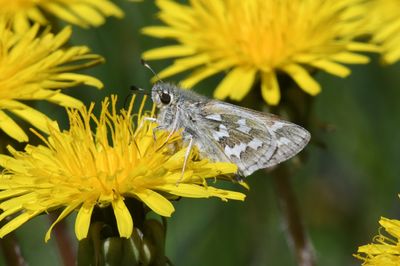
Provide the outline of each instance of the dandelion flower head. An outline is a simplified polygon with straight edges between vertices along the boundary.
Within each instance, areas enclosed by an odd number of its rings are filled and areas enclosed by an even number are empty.
[[[321,91],[321,87],[310,73],[310,69],[318,69],[340,77],[347,77],[351,71],[343,64],[363,64],[368,62],[368,58],[358,52],[377,50],[374,45],[362,43],[354,40],[363,33],[363,1],[355,0],[330,0],[326,1],[312,0],[249,0],[245,1],[227,0],[191,0],[188,6],[171,0],[157,0],[157,4],[160,9],[159,17],[165,25],[144,27],[143,32],[148,35],[159,38],[168,38],[176,40],[178,44],[153,49],[145,52],[142,56],[148,60],[171,58],[177,58],[171,66],[163,70],[158,76],[164,78],[188,70],[193,71],[182,83],[183,87],[190,88],[203,79],[220,72],[228,72],[215,90],[214,96],[219,99],[231,98],[238,101],[248,94],[252,87],[260,81],[261,93],[267,104],[275,105],[279,103],[281,94],[277,75],[284,74],[290,77],[302,90],[311,95],[316,95]]]
[[[102,83],[96,78],[86,75],[74,73],[75,70],[92,66],[103,61],[102,57],[91,53],[87,46],[72,46],[67,48],[63,47],[68,41],[72,32],[71,27],[66,27],[57,34],[53,34],[46,30],[40,33],[38,24],[33,25],[29,30],[22,33],[17,33],[11,30],[8,21],[0,18],[0,129],[13,138],[19,141],[28,141],[28,136],[12,116],[21,118],[42,131],[47,132],[48,116],[21,101],[43,100],[67,107],[77,107],[83,105],[80,101],[63,93],[62,90],[81,84],[102,88]]]
[[[70,129],[62,131],[51,124],[50,134],[48,138],[41,137],[44,144],[37,146],[27,145],[24,151],[19,152],[9,146],[10,156],[0,155],[0,165],[5,169],[0,179],[0,209],[4,210],[0,215],[0,220],[13,216],[0,230],[0,238],[14,230],[37,215],[56,209],[63,210],[46,234],[46,241],[50,238],[51,228],[76,209],[78,212],[75,223],[75,233],[79,240],[87,236],[92,215],[94,208],[112,207],[120,236],[129,238],[132,233],[134,220],[125,202],[128,198],[134,198],[142,202],[159,215],[168,217],[175,211],[170,198],[185,197],[200,198],[217,197],[223,199],[244,200],[242,193],[216,188],[213,182],[208,186],[206,180],[221,174],[226,175],[235,173],[237,169],[236,165],[228,163],[210,162],[206,159],[197,159],[198,152],[192,151],[183,178],[181,174],[186,148],[179,144],[176,151],[171,152],[171,145],[183,143],[178,131],[170,137],[168,132],[156,130],[156,141],[153,135],[155,124],[145,122],[134,131],[131,116],[126,111],[116,112],[116,97],[112,97],[111,101],[107,98],[103,101],[101,114],[97,118],[93,113],[93,104],[89,109],[69,110]],[[94,124],[94,131],[90,128]]]
[[[354,256],[364,261],[363,265],[370,266],[391,266],[400,265],[400,221],[398,220],[382,217],[379,223],[382,227],[382,231],[379,235],[375,237],[372,244],[365,245],[358,248],[358,253]]]
[[[385,63],[392,64],[400,60],[400,2],[397,0],[374,0],[368,2],[366,14],[368,12],[367,21],[371,28],[372,42],[378,44],[382,49],[383,59]]]
[[[120,18],[123,16],[123,12],[110,0],[0,0],[0,16],[10,18],[13,23],[13,29],[19,32],[27,30],[31,22],[35,22],[43,25],[48,24],[48,20],[45,15],[47,13],[52,15],[65,21],[85,28],[91,26],[99,26],[105,22],[105,17],[114,16]]]

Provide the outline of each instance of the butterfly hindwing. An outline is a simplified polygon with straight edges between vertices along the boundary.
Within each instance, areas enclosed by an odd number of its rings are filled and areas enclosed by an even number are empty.
[[[204,125],[206,132],[204,133],[213,137],[210,141],[216,142],[216,145],[220,145],[220,150],[224,153],[228,160],[238,165],[240,175],[247,176],[259,169],[273,166],[281,162],[290,158],[299,152],[308,142],[310,137],[308,132],[303,128],[292,123],[281,120],[274,116],[244,108],[217,101],[210,101],[202,110],[206,121]]]

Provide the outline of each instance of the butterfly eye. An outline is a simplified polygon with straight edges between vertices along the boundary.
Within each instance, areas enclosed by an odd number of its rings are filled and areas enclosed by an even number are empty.
[[[160,101],[164,104],[169,104],[171,100],[171,96],[167,93],[163,92],[160,96]]]

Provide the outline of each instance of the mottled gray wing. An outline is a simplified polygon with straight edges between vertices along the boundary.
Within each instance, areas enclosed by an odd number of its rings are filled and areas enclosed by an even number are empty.
[[[202,107],[202,112],[204,124],[201,126],[206,129],[205,135],[209,137],[211,142],[218,143],[218,146],[228,160],[237,165],[239,169],[238,174],[243,176],[247,176],[259,169],[271,167],[292,157],[302,150],[306,145],[310,138],[309,132],[303,128],[295,124],[280,119],[275,116],[240,107],[226,103],[217,101],[210,101]]]

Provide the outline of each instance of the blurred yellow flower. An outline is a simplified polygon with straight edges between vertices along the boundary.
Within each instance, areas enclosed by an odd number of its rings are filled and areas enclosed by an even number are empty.
[[[400,265],[400,220],[393,220],[382,217],[379,223],[385,230],[390,236],[387,236],[381,233],[374,238],[374,243],[362,246],[358,248],[358,253],[354,256],[364,261],[363,265],[374,266],[396,266]]]
[[[169,217],[175,209],[168,199],[175,196],[197,198],[218,197],[222,199],[244,200],[244,194],[237,192],[215,188],[207,184],[206,179],[217,176],[235,173],[237,169],[236,165],[228,163],[212,163],[205,159],[198,159],[198,153],[195,149],[191,154],[183,178],[181,172],[186,149],[183,145],[179,131],[168,138],[168,132],[156,130],[156,142],[153,135],[154,123],[146,122],[134,131],[131,116],[126,111],[116,112],[116,97],[111,97],[111,104],[107,97],[103,103],[100,115],[96,117],[93,113],[93,104],[87,109],[69,110],[70,129],[62,132],[55,126],[50,125],[50,136],[46,139],[40,136],[45,145],[33,146],[27,145],[24,152],[19,152],[10,147],[8,148],[12,156],[0,155],[0,165],[5,169],[0,179],[0,209],[4,211],[0,215],[0,220],[13,216],[0,230],[0,237],[4,236],[37,215],[56,209],[63,209],[57,220],[53,223],[46,235],[46,242],[50,237],[50,232],[55,225],[73,211],[78,210],[75,225],[76,236],[80,240],[87,237],[92,213],[95,207],[104,207],[111,206],[114,212],[120,237],[130,237],[133,229],[133,220],[124,201],[131,197],[141,201],[157,214]],[[90,125],[95,125],[93,132]],[[137,121],[142,121],[140,115]],[[172,146],[177,148],[172,150]]]
[[[83,27],[96,26],[102,25],[105,21],[105,17],[114,16],[119,18],[123,17],[123,12],[114,4],[108,0],[0,0],[0,16],[10,18],[13,22],[13,28],[17,31],[24,31],[28,29],[31,21],[38,23],[42,25],[47,24],[48,22],[44,13],[48,13],[69,23]]]
[[[372,36],[373,34],[372,42],[376,43],[382,47],[383,59],[387,64],[392,64],[400,60],[400,4],[399,0],[369,0],[367,8],[368,10],[366,19],[371,26]]]
[[[306,92],[312,95],[319,94],[321,87],[312,76],[311,69],[318,69],[340,77],[346,77],[351,71],[342,64],[364,64],[369,61],[368,57],[358,54],[360,52],[377,50],[374,45],[359,42],[354,39],[363,33],[363,0],[249,0],[245,1],[227,0],[191,0],[189,5],[184,5],[171,0],[157,0],[157,4],[161,10],[158,17],[167,25],[145,27],[142,32],[153,37],[176,39],[180,44],[148,50],[143,55],[144,59],[150,60],[180,57],[171,66],[159,73],[161,79],[191,69],[196,69],[181,83],[185,87],[190,88],[203,79],[219,72],[227,71],[227,75],[215,90],[214,96],[219,99],[229,97],[234,100],[241,100],[259,80],[263,97],[267,103],[274,105],[278,104],[281,96],[278,81],[278,74],[283,73],[289,76]]]
[[[71,32],[71,28],[67,27],[55,35],[46,30],[39,34],[39,24],[35,25],[22,34],[16,33],[9,29],[7,22],[0,20],[0,129],[13,138],[19,141],[27,141],[28,137],[21,127],[9,115],[17,116],[43,131],[47,133],[47,125],[48,119],[46,115],[21,102],[27,100],[44,100],[64,106],[77,107],[83,105],[80,101],[62,93],[61,90],[80,84],[84,84],[100,88],[104,85],[98,80],[89,76],[70,72],[78,69],[88,67],[103,61],[102,57],[90,53],[89,49],[85,46],[62,47],[69,39]]]

